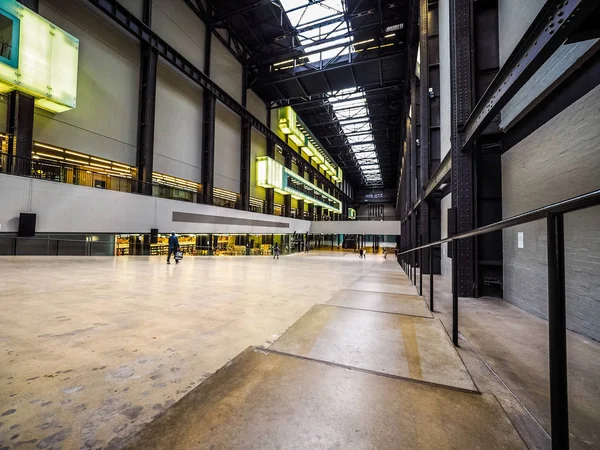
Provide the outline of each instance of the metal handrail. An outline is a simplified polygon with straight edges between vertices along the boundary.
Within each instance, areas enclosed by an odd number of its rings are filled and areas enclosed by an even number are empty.
[[[433,247],[446,243],[452,243],[452,341],[458,348],[458,280],[459,276],[458,265],[458,247],[461,240],[466,239],[543,219],[547,220],[548,286],[548,311],[550,391],[552,443],[553,449],[569,449],[568,388],[566,326],[566,296],[564,236],[564,214],[595,206],[600,205],[600,189],[507,218],[492,224],[407,250],[398,253],[398,261],[413,283],[417,284],[416,269],[419,265],[419,294],[423,294],[422,273],[423,249],[429,249],[430,300],[430,310],[434,311]]]
[[[507,218],[492,224],[488,225],[469,231],[404,251],[399,253],[399,255],[407,254],[419,250],[424,249],[457,240],[465,239],[519,225],[547,218],[548,214],[563,214],[586,208],[600,204],[600,190],[596,190],[591,192],[566,200],[542,207],[531,211]]]

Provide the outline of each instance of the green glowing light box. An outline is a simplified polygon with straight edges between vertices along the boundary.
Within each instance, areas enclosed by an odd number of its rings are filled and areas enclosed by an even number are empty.
[[[57,113],[75,108],[77,92],[77,75],[79,40],[21,4],[15,0],[0,0],[0,94],[17,90],[33,96],[37,107]]]

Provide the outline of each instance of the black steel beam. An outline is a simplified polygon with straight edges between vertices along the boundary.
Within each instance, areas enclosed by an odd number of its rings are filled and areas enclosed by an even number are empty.
[[[202,191],[205,197],[212,198],[214,185],[214,162],[215,140],[216,98],[211,91],[204,91],[203,108],[202,158]]]
[[[255,9],[265,5],[271,4],[273,0],[261,0],[256,2],[255,2],[245,6],[232,11],[228,11],[221,14],[216,14],[212,21],[216,22],[220,22],[225,20],[231,17],[249,12]]]
[[[251,157],[251,132],[252,128],[248,119],[243,119],[241,129],[240,169],[240,198],[243,211],[244,210],[248,210],[250,203],[250,184],[251,175],[250,177]]]
[[[464,136],[460,145],[465,152],[473,142],[511,99],[578,27],[598,5],[598,0],[548,0],[513,52],[503,66],[471,113],[460,126],[464,125]]]
[[[429,50],[432,44],[429,38],[430,20],[434,20],[434,15],[429,13],[429,0],[420,0],[420,25],[419,29],[420,33],[420,103],[420,145],[419,149],[420,165],[420,182],[418,196],[422,197],[423,186],[429,178],[430,160],[430,142],[431,138],[430,125],[430,97],[429,93],[430,83],[430,61]],[[421,244],[430,242],[430,218],[429,203],[425,201],[420,203],[420,220],[419,241]],[[420,273],[429,268],[429,254],[422,255],[428,260],[422,262],[419,258]]]
[[[38,12],[39,8],[39,0],[17,0],[17,1],[25,6],[35,12]]]
[[[153,195],[151,186],[153,170],[154,138],[157,75],[158,53],[148,43],[142,43],[141,50],[139,91],[138,122],[137,149],[136,155],[137,179],[142,182],[138,186],[138,192],[147,195]],[[152,0],[143,0],[143,21],[147,27],[151,27],[152,11]]]
[[[471,111],[473,100],[472,82],[473,78],[472,57],[472,17],[471,0],[452,0],[450,4],[450,23],[451,37],[450,41],[452,66],[451,77],[452,115],[451,119],[452,165],[452,205],[456,212],[456,233],[462,233],[472,230],[475,224],[474,213],[474,181],[473,158],[470,152],[461,152],[461,144],[462,140],[461,125],[465,122]],[[464,239],[458,246],[458,254],[452,254],[453,262],[459,272],[457,289],[459,296],[470,297],[474,296],[475,256],[473,239]]]
[[[31,168],[28,162],[32,156],[33,140],[34,112],[35,108],[34,103],[34,97],[17,91],[13,91],[8,94],[7,115],[8,154],[8,170],[18,175],[22,175],[31,176]],[[13,155],[17,157],[15,162],[12,161]]]
[[[327,72],[346,67],[351,67],[358,66],[372,62],[376,62],[383,58],[383,60],[396,57],[405,53],[405,49],[398,46],[398,49],[392,52],[366,59],[360,59],[356,58],[352,60],[329,65],[325,68],[321,69],[306,69],[301,66],[302,71],[297,72],[298,69],[293,69],[292,73],[289,77],[285,72],[281,71],[283,76],[278,76],[260,77],[256,79],[250,84],[253,89],[269,86],[276,83],[294,80],[319,73],[323,74]]]
[[[225,91],[216,84],[205,74],[186,59],[172,47],[144,24],[141,20],[131,13],[116,0],[87,0],[115,22],[142,42],[148,43],[157,49],[159,55],[182,73],[204,89],[205,98],[208,91],[218,100],[243,119],[247,119],[255,129],[266,137],[272,139],[282,150],[285,156],[296,157],[307,170],[325,183],[333,186],[336,191],[341,192],[333,183],[301,157],[274,132],[265,125]],[[342,193],[343,197],[347,195]]]

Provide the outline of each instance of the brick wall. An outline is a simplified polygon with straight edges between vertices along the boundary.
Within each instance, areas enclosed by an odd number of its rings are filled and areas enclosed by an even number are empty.
[[[507,217],[600,188],[600,85],[548,122],[503,155],[502,162],[503,216]],[[565,215],[566,276],[567,282],[567,325],[569,329],[600,341],[600,206]],[[509,302],[540,317],[547,318],[547,257],[545,220],[532,223],[503,231],[504,257],[504,298]],[[518,248],[518,231],[523,233],[524,248]]]

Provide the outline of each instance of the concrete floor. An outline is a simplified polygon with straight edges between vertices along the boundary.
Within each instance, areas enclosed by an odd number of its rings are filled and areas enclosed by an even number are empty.
[[[36,257],[0,258],[0,448],[118,448],[125,437],[134,433],[250,345],[269,345],[316,303],[325,303],[337,291],[346,287],[381,262],[377,257],[363,260],[346,253],[331,254],[312,252],[282,258],[277,261],[263,257],[186,258],[181,265],[166,265],[162,258],[123,257],[115,258],[58,258]]]
[[[274,260],[260,257],[187,258],[183,264],[167,266],[158,258],[0,258],[0,312],[0,448],[115,449],[127,444],[136,449],[325,448],[524,448],[547,448],[547,351],[545,322],[500,301],[461,300],[461,349],[447,348],[450,311],[449,282],[436,280],[436,318],[429,316],[424,302],[393,261],[374,256],[363,261],[351,253],[314,252]],[[576,335],[569,335],[572,448],[598,448],[600,347]],[[426,378],[434,364],[449,358],[453,375],[437,381]],[[430,382],[458,387],[465,368],[481,395],[438,386]],[[393,368],[409,381],[385,373],[381,368]],[[268,346],[274,349],[256,350],[248,346]]]

